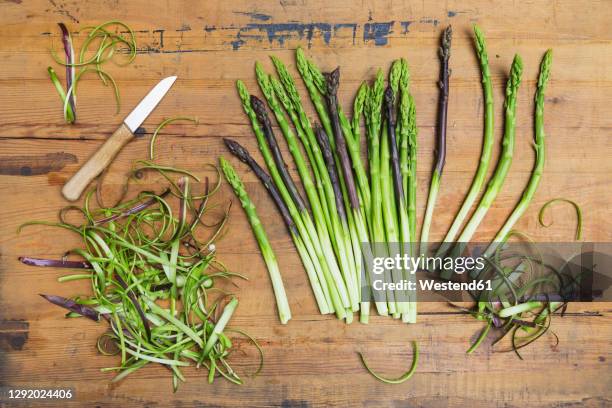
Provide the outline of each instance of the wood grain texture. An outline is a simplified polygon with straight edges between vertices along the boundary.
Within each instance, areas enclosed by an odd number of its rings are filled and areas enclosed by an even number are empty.
[[[609,406],[612,402],[611,356],[612,308],[606,303],[572,304],[567,315],[552,322],[560,344],[550,335],[524,350],[524,362],[485,343],[473,356],[464,352],[482,327],[476,320],[441,303],[419,304],[418,324],[409,326],[373,315],[370,325],[345,325],[333,318],[319,315],[300,261],[271,201],[244,164],[233,162],[244,179],[277,254],[294,318],[285,328],[278,323],[267,271],[240,207],[233,207],[228,236],[218,245],[221,260],[249,277],[236,291],[241,302],[231,325],[245,329],[262,343],[267,357],[263,373],[240,387],[219,381],[209,386],[204,371],[186,370],[187,383],[174,395],[166,369],[150,366],[114,386],[99,368],[116,364],[115,359],[96,354],[95,340],[104,327],[88,321],[64,319],[61,311],[36,296],[40,291],[66,296],[90,291],[85,282],[57,283],[61,269],[27,267],[16,260],[19,255],[57,257],[79,242],[77,237],[47,228],[29,228],[16,236],[17,226],[32,219],[53,220],[65,202],[60,188],[111,134],[152,83],[167,75],[179,75],[173,90],[143,125],[146,135],[132,139],[114,160],[105,179],[104,194],[117,194],[135,159],[145,158],[151,133],[163,118],[179,115],[197,115],[200,124],[173,124],[164,129],[155,146],[159,161],[216,178],[209,165],[226,152],[220,137],[235,137],[262,161],[234,88],[235,79],[243,79],[252,93],[259,94],[254,77],[254,62],[259,59],[269,71],[272,67],[267,55],[276,54],[295,74],[294,48],[299,45],[325,70],[342,65],[341,104],[349,112],[356,89],[363,80],[372,80],[378,66],[386,69],[394,58],[408,58],[418,123],[418,217],[422,219],[433,158],[438,72],[437,44],[443,26],[454,24],[447,161],[431,233],[432,240],[443,237],[469,186],[479,158],[482,135],[482,93],[470,24],[479,23],[486,34],[494,89],[496,139],[493,157],[497,159],[502,131],[504,85],[514,53],[520,53],[524,61],[523,81],[518,97],[516,150],[508,179],[474,239],[490,240],[517,201],[533,166],[533,98],[540,59],[547,48],[554,48],[552,75],[546,97],[545,118],[547,158],[543,179],[533,202],[517,227],[542,241],[571,240],[576,222],[570,208],[559,206],[548,214],[555,224],[547,229],[537,224],[537,211],[549,198],[566,197],[579,202],[584,212],[584,240],[612,242],[612,160],[612,116],[608,113],[612,102],[612,8],[609,1],[543,0],[528,2],[449,0],[444,2],[281,0],[275,2],[238,0],[233,2],[185,0],[169,2],[129,1],[32,0],[0,2],[0,194],[4,203],[0,216],[0,385],[20,386],[73,387],[78,397],[66,406],[454,406]],[[64,125],[59,97],[46,76],[46,67],[53,63],[48,48],[61,46],[57,21],[64,21],[71,30],[119,16],[136,30],[139,55],[130,67],[108,66],[122,93],[122,107],[117,115],[110,90],[93,75],[84,77],[79,86],[77,124]],[[409,366],[409,340],[418,340],[422,354],[416,376],[399,387],[379,383],[363,370],[355,352],[364,351],[374,367],[393,376]],[[257,364],[255,349],[237,338],[236,368],[241,372],[251,373]],[[147,175],[133,190],[159,187],[158,179]],[[234,197],[226,185],[215,199],[222,204]],[[77,45],[83,36],[74,34]]]

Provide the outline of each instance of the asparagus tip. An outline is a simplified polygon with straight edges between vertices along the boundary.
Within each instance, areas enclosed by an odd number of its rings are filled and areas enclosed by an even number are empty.
[[[485,48],[485,40],[484,35],[480,27],[476,25],[474,25],[474,31],[476,38],[476,42],[478,49],[479,53],[480,52]]]
[[[537,85],[538,89],[536,93],[536,101],[539,93],[543,93],[545,87],[550,75],[550,71],[552,63],[552,49],[548,49],[545,54],[541,62],[540,67],[540,72]]]
[[[245,148],[235,141],[231,139],[227,138],[223,138],[223,140],[226,146],[230,152],[231,153],[242,161],[242,162],[247,163],[248,152],[247,152]]]
[[[339,85],[340,73],[340,67],[337,67],[337,68],[330,72],[325,74],[326,83],[327,87],[328,94],[332,95],[337,94],[337,90]]]
[[[326,133],[324,128],[319,123],[315,123],[313,127],[313,129],[317,135],[323,138],[323,140],[327,141],[328,139],[327,133]]]
[[[523,67],[522,59],[519,54],[515,54],[513,62],[511,68],[511,74],[510,81],[514,83],[515,85],[513,86],[517,87],[520,82],[520,78],[522,73]]]
[[[257,117],[259,121],[265,124],[265,123],[269,121],[266,110],[265,105],[261,99],[254,95],[250,95],[250,99],[253,110],[256,114]]]
[[[452,27],[450,24],[444,31],[442,37],[442,45],[440,48],[440,56],[444,61],[448,61],[448,60],[450,56],[450,51],[452,39]]]
[[[387,105],[388,106],[392,106],[394,102],[394,93],[392,88],[391,85],[388,85],[384,92],[385,102]]]
[[[302,62],[304,62],[303,61],[305,57],[304,52],[301,46],[298,46],[296,49],[296,58],[298,62],[298,64]]]

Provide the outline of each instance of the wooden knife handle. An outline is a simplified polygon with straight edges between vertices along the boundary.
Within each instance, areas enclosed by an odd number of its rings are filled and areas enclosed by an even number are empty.
[[[64,186],[62,190],[63,196],[70,201],[76,201],[91,181],[101,173],[112,161],[118,153],[134,136],[134,135],[126,125],[123,123],[111,136],[88,160]]]

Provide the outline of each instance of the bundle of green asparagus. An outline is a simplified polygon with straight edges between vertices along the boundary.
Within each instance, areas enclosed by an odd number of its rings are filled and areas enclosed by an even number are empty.
[[[233,140],[225,139],[229,151],[250,167],[267,189],[281,213],[304,265],[321,314],[334,313],[349,324],[358,310],[361,322],[368,323],[371,299],[379,315],[390,315],[409,323],[416,322],[416,298],[412,292],[396,298],[393,291],[384,293],[382,298],[369,296],[371,279],[363,268],[362,252],[380,244],[387,245],[390,255],[396,249],[417,257],[416,197],[417,131],[415,102],[410,92],[410,76],[407,60],[401,59],[392,62],[386,86],[382,69],[378,71],[373,83],[362,82],[354,101],[352,118],[345,114],[338,100],[340,68],[324,74],[300,47],[296,52],[296,66],[318,118],[318,123],[310,119],[293,77],[283,62],[272,55],[277,76],[266,73],[260,63],[255,64],[257,83],[287,145],[303,188],[299,188],[289,171],[286,159],[283,155],[265,102],[250,93],[242,81],[237,81],[237,89],[257,140],[267,171],[263,169],[245,148]],[[513,150],[516,97],[522,69],[521,58],[515,56],[506,93],[506,127],[501,158],[474,216],[470,219],[457,242],[469,240],[495,198],[509,170]],[[473,185],[438,254],[453,248],[462,225],[484,182],[490,159],[493,140],[492,94],[486,49],[482,32],[475,26],[476,46],[481,66],[485,95],[485,131],[482,156]],[[436,158],[421,236],[420,254],[426,253],[430,226],[445,160],[446,128],[450,70],[449,63],[452,31],[449,26],[443,33],[440,50],[440,90]],[[506,235],[521,214],[529,200],[527,194],[498,235]],[[414,274],[399,269],[384,277],[386,282],[415,279]],[[550,63],[550,53],[546,53],[548,64],[543,64],[538,93],[543,93]],[[540,129],[536,137],[539,164],[543,159],[543,134]],[[362,116],[366,136],[367,160],[362,160]],[[538,181],[532,181],[528,190],[534,191]],[[542,171],[538,163],[533,177]],[[543,109],[538,98],[539,113]]]

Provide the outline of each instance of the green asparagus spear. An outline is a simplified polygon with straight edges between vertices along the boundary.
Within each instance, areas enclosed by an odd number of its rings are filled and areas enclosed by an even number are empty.
[[[229,162],[220,156],[220,165],[226,179],[233,189],[236,195],[240,201],[249,221],[259,246],[270,276],[276,300],[278,310],[279,318],[282,324],[286,324],[291,318],[291,313],[289,305],[275,255],[272,249],[264,229],[258,216],[254,205],[247,194],[242,182]],[[213,347],[207,343],[206,348]]]
[[[552,50],[548,50],[544,56],[541,63],[535,98],[536,105],[535,112],[535,135],[534,146],[536,154],[536,158],[533,170],[529,180],[520,200],[508,218],[484,253],[484,257],[490,257],[494,254],[499,243],[504,241],[512,229],[515,224],[521,217],[529,206],[538,187],[543,172],[545,161],[545,141],[544,122],[543,118],[544,114],[544,99],[546,87],[550,74],[550,70],[552,62]]]

